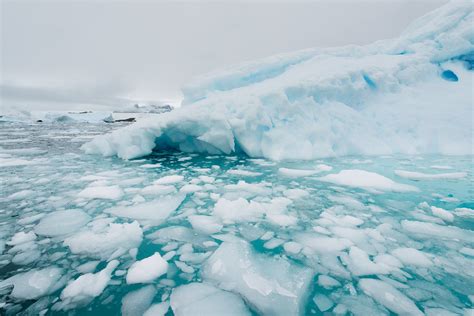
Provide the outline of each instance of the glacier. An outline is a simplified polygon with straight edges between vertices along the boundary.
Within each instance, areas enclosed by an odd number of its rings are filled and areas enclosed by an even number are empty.
[[[464,155],[473,153],[473,82],[474,52],[473,3],[453,1],[416,20],[396,39],[382,40],[366,46],[349,46],[334,48],[317,48],[279,55],[239,65],[198,77],[183,88],[184,99],[180,108],[98,137],[83,146],[84,152],[131,159],[147,155],[154,151],[176,149],[180,151],[214,154],[244,154],[250,157],[262,157],[274,160],[308,160],[326,157],[350,155],[413,154],[431,154]]]

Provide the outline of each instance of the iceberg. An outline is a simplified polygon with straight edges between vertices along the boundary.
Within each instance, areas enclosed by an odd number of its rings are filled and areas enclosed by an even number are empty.
[[[181,108],[137,123],[96,138],[82,146],[84,152],[131,159],[147,155],[154,151],[175,149],[185,152],[195,152],[215,154],[244,154],[251,157],[262,157],[274,160],[309,159],[347,155],[413,154],[438,154],[459,155],[472,154],[472,93],[474,58],[473,6],[471,2],[456,2],[451,2],[413,22],[398,38],[380,41],[364,46],[350,46],[323,49],[317,48],[279,55],[247,63],[198,77],[183,88],[184,98]]]

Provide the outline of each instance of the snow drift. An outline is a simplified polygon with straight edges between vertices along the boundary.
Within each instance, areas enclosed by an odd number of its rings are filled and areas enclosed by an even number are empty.
[[[200,152],[216,154],[244,153],[252,157],[264,157],[276,160],[293,159],[312,159],[322,157],[358,154],[365,155],[390,154],[426,154],[431,153],[457,155],[472,154],[473,97],[472,93],[474,58],[473,4],[469,2],[452,2],[416,20],[398,39],[380,41],[366,46],[350,46],[326,49],[312,49],[275,56],[203,76],[183,88],[185,97],[181,108],[99,137],[82,147],[88,153],[97,153],[108,156],[113,155],[128,159],[146,155],[155,150],[172,148],[187,152]]]

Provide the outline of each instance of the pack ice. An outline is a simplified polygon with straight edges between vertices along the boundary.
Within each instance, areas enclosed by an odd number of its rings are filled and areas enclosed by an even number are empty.
[[[459,155],[472,153],[472,95],[474,51],[473,4],[469,1],[449,3],[415,21],[398,38],[380,41],[364,46],[349,46],[325,49],[316,48],[266,58],[208,74],[196,79],[183,88],[184,98],[181,108],[96,138],[82,147],[87,152],[108,156],[115,155],[127,159],[143,156],[170,147],[186,152],[200,152],[216,154],[244,153],[251,157],[263,157],[275,160],[304,159],[344,155],[411,154],[442,154]]]

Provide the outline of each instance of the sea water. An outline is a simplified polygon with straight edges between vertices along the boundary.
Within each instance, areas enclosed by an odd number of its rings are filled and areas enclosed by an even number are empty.
[[[409,314],[463,314],[474,307],[474,194],[471,156],[401,156],[328,158],[315,161],[290,161],[278,162],[242,156],[203,155],[170,151],[128,161],[117,158],[83,154],[79,147],[96,135],[105,133],[122,125],[92,124],[42,124],[2,123],[0,133],[0,309],[4,314],[51,315],[70,313],[96,315],[170,315],[221,314],[287,315],[292,314],[318,315],[324,313],[366,315],[402,313]],[[164,272],[156,277],[143,272],[146,281],[135,280],[129,272],[133,263],[157,254],[165,261]]]

